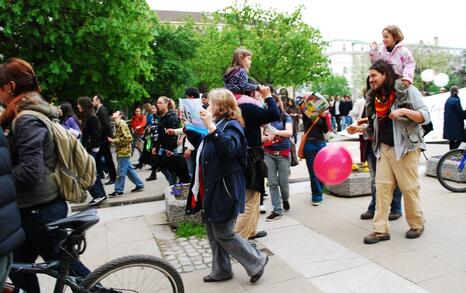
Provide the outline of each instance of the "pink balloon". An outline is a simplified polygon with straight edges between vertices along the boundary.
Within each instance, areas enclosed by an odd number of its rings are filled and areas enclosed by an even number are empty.
[[[330,144],[319,151],[316,156],[313,164],[314,172],[317,178],[322,182],[327,185],[335,185],[340,183],[347,179],[350,175],[352,171],[352,160],[351,156],[349,152],[345,147],[334,144]]]

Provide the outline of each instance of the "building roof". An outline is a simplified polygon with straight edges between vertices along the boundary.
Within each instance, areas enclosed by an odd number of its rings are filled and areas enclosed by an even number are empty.
[[[154,10],[158,17],[161,22],[185,22],[187,17],[188,18],[192,18],[196,23],[201,23],[203,22],[204,12],[197,12],[181,11],[159,10]]]

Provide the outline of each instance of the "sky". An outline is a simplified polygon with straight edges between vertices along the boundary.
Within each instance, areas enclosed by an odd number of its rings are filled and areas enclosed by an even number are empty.
[[[250,5],[258,4],[261,8],[273,8],[282,12],[292,12],[299,5],[304,5],[303,20],[315,28],[319,29],[326,42],[335,39],[345,39],[371,42],[376,40],[379,44],[382,40],[381,31],[387,25],[393,24],[399,26],[405,36],[405,43],[417,43],[421,40],[432,43],[435,37],[439,37],[439,45],[444,46],[466,48],[466,0],[389,0],[381,1],[355,0],[351,1],[340,0],[247,0]],[[155,10],[198,11],[212,12],[231,5],[234,1],[220,0],[147,0],[150,7]]]

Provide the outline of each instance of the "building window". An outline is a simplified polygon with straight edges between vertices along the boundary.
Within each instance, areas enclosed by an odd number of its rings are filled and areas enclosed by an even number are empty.
[[[342,51],[346,51],[346,44],[343,44],[342,47]]]
[[[347,67],[343,67],[343,74],[347,74]]]

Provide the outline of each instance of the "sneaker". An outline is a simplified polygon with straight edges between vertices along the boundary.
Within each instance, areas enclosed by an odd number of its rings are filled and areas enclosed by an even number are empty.
[[[112,197],[116,197],[121,196],[125,193],[121,192],[119,192],[115,191],[111,193],[107,196]]]
[[[136,186],[135,188],[130,191],[132,192],[136,192],[143,191],[144,187],[145,186]]]
[[[264,205],[260,205],[259,210],[261,214],[265,214],[266,213],[266,209]]]
[[[402,216],[401,213],[390,213],[389,216],[389,221],[393,221],[398,219]]]
[[[407,231],[405,237],[408,239],[413,239],[418,238],[422,235],[424,230],[424,225],[422,228],[418,229],[411,229]]]
[[[144,180],[149,181],[157,180],[157,176],[155,173],[154,175],[152,174],[147,178]]]
[[[268,260],[268,256],[266,256],[265,264],[264,265],[262,269],[256,274],[251,277],[250,280],[251,283],[255,283],[260,279],[263,274],[266,264],[267,266]]]
[[[285,211],[289,211],[290,210],[290,206],[289,201],[283,201],[283,208]]]
[[[364,238],[364,243],[367,244],[374,244],[380,242],[378,241],[383,241],[390,240],[390,236],[388,233],[384,233],[372,232],[372,233],[365,237]]]
[[[267,222],[271,222],[283,218],[283,216],[284,215],[273,212],[270,212],[272,213],[268,216],[267,216],[265,221]]]
[[[93,198],[89,203],[89,205],[96,206],[94,205],[98,205],[100,204],[108,198],[105,196],[101,196],[103,197]]]
[[[365,212],[360,215],[360,219],[362,220],[366,220],[373,219],[374,215],[374,213],[369,211],[367,211]]]
[[[322,201],[312,201],[312,205],[314,206],[318,206],[321,205]]]

